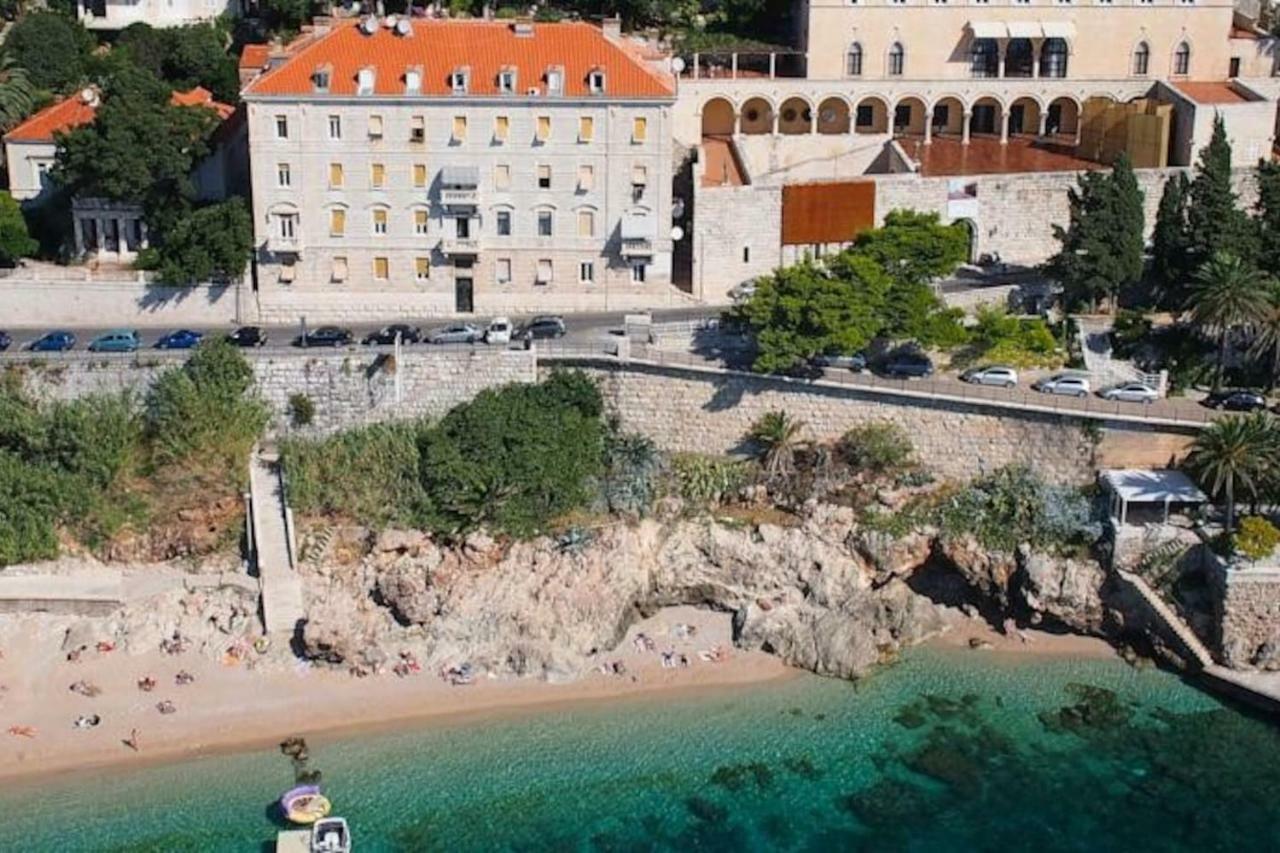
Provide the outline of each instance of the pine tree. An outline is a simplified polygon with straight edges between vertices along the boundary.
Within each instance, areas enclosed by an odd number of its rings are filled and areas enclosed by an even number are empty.
[[[1048,272],[1063,283],[1066,301],[1072,307],[1086,306],[1095,311],[1103,300],[1113,304],[1120,290],[1137,282],[1142,276],[1143,227],[1144,223],[1142,193],[1127,159],[1122,156],[1116,163],[1111,173],[1089,172],[1080,176],[1077,188],[1069,191],[1069,226],[1065,229],[1055,225],[1054,232],[1062,247],[1048,263]]]
[[[1280,163],[1260,159],[1256,172],[1256,179],[1258,195],[1255,221],[1258,233],[1258,264],[1263,270],[1280,271]]]
[[[1222,118],[1219,114],[1215,119],[1211,141],[1201,150],[1195,177],[1191,184],[1187,211],[1188,231],[1191,253],[1189,269],[1197,269],[1215,253],[1225,252],[1252,264],[1257,252],[1255,234],[1248,216],[1240,207],[1231,180],[1231,147]]]
[[[1180,308],[1185,300],[1184,286],[1189,273],[1188,261],[1189,243],[1187,220],[1187,206],[1190,183],[1185,173],[1180,173],[1166,181],[1158,208],[1152,239],[1152,275],[1154,283],[1160,292],[1160,303],[1167,307]]]

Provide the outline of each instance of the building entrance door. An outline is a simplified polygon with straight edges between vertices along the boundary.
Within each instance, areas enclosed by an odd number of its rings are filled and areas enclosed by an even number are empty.
[[[1021,135],[1024,131],[1025,109],[1024,105],[1019,104],[1011,107],[1009,115],[1009,133],[1012,135]]]
[[[971,121],[971,132],[979,134],[994,134],[996,130],[996,111],[994,106],[989,104],[981,104],[973,107]]]
[[[470,275],[457,277],[455,281],[455,312],[468,314],[474,312],[473,280]]]

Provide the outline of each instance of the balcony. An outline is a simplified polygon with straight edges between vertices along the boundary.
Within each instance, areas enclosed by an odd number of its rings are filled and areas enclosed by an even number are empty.
[[[283,237],[277,233],[267,238],[266,251],[277,254],[301,254],[303,246],[303,242],[300,235],[296,234],[291,237]]]
[[[479,205],[478,187],[442,187],[440,194],[440,201],[443,206],[453,208],[473,208]]]
[[[647,238],[624,238],[621,245],[621,255],[626,258],[651,257],[654,253],[653,246],[653,241]]]
[[[440,240],[439,248],[443,255],[455,257],[477,256],[480,251],[480,240],[473,237],[445,237]]]
[[[625,258],[651,257],[654,253],[653,244],[656,224],[652,216],[646,212],[636,211],[624,215],[621,225],[621,254]]]

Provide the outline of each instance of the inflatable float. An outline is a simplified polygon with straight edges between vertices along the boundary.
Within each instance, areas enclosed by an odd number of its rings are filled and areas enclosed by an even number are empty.
[[[320,787],[313,785],[305,785],[293,788],[283,794],[279,801],[281,810],[286,819],[295,824],[309,825],[329,815],[331,810],[331,803],[321,792]]]

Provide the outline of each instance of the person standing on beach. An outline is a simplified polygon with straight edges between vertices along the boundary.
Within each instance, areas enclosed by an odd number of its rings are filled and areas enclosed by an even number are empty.
[[[124,745],[125,745],[135,752],[139,751],[138,729],[132,728],[129,737],[123,741]]]

